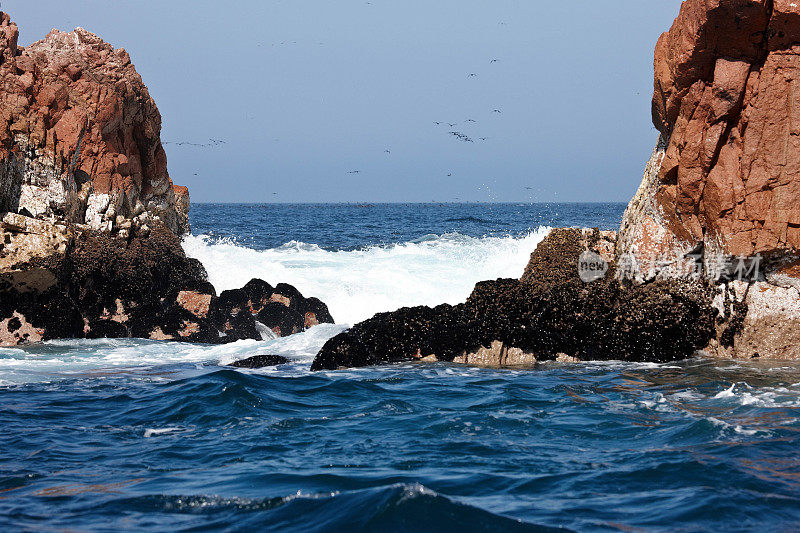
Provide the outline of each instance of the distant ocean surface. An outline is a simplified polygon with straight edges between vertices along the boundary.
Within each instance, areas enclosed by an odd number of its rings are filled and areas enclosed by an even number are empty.
[[[699,358],[672,364],[601,363],[544,365],[532,371],[490,370],[442,364],[397,366],[310,374],[309,363],[325,341],[352,323],[400,306],[464,301],[477,280],[520,276],[533,249],[552,226],[618,228],[623,204],[488,204],[192,205],[192,234],[183,240],[187,254],[202,260],[217,291],[240,286],[254,277],[289,283],[327,303],[336,321],[287,338],[210,346],[140,340],[62,340],[24,348],[0,348],[0,523],[9,530],[144,531],[256,530],[315,531],[789,531],[800,529],[800,364],[714,361]],[[235,370],[221,365],[264,352],[287,356],[292,363],[260,371]]]

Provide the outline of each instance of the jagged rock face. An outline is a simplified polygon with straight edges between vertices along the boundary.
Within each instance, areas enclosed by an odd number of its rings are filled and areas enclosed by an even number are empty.
[[[24,48],[17,45],[18,29],[7,14],[0,12],[0,211],[10,211],[38,218],[85,224],[94,229],[130,231],[131,226],[145,225],[148,219],[157,218],[177,235],[188,231],[188,191],[184,188],[175,188],[168,174],[166,156],[160,140],[161,115],[125,49],[116,49],[82,27],[68,33],[53,30],[44,39]]]
[[[800,359],[796,332],[800,308],[800,160],[800,5],[790,0],[686,0],[671,29],[660,38],[656,47],[653,121],[661,133],[639,189],[625,212],[617,245],[618,255],[632,258],[639,269],[632,278],[640,282],[660,277],[681,278],[694,271],[684,265],[695,260],[685,254],[700,254],[704,276],[714,281],[714,263],[737,256],[761,255],[760,275],[739,281],[720,279],[713,305],[719,312],[716,334],[704,351],[713,356],[741,358]]]
[[[686,0],[671,29],[660,37],[655,51],[655,87],[652,118],[662,137],[648,167],[642,187],[625,217],[620,240],[621,251],[681,252],[703,241],[709,249],[732,255],[783,255],[800,251],[800,115],[800,4],[790,0]]]

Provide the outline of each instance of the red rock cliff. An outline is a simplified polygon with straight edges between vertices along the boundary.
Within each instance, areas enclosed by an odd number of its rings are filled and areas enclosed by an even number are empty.
[[[653,100],[653,120],[662,136],[649,164],[642,186],[626,212],[619,241],[620,250],[640,254],[686,251],[703,241],[709,249],[733,255],[762,254],[781,257],[800,250],[800,68],[800,4],[789,0],[685,0],[671,29],[659,38],[655,54],[655,88]]]
[[[53,30],[44,39],[24,48],[17,45],[18,29],[6,13],[0,13],[0,211],[13,211],[38,218],[87,224],[96,229],[130,231],[131,226],[145,225],[149,218],[160,218],[177,235],[188,230],[188,191],[184,188],[175,189],[167,171],[166,155],[160,141],[161,115],[125,49],[115,49],[97,36],[81,28],[68,33]]]

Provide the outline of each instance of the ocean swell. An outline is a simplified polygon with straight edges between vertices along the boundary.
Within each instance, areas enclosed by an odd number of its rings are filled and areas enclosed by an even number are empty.
[[[298,493],[283,497],[261,498],[229,498],[195,495],[190,496],[154,495],[114,499],[97,510],[103,514],[128,513],[132,510],[158,516],[180,517],[180,523],[185,527],[207,527],[209,521],[224,526],[236,524],[238,529],[277,528],[286,531],[440,531],[457,529],[464,532],[475,531],[564,531],[560,529],[539,526],[512,519],[452,500],[419,484],[396,484],[387,486],[350,491],[315,494]]]

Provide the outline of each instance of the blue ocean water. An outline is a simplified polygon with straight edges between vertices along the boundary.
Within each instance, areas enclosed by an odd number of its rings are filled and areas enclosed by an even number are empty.
[[[542,204],[452,203],[427,203],[423,204],[257,204],[243,205],[221,204],[200,204],[192,206],[190,220],[194,234],[211,236],[216,239],[232,238],[242,245],[256,249],[275,248],[293,241],[315,244],[327,250],[352,250],[370,246],[417,241],[428,237],[454,233],[473,237],[496,236],[521,236],[542,226],[563,227],[578,226],[617,230],[626,204],[614,203],[571,204],[559,203]]]
[[[309,365],[320,345],[347,325],[323,325],[287,338],[212,346],[138,340],[56,341],[24,348],[0,348],[0,524],[11,530],[146,531],[246,530],[325,531],[702,531],[797,530],[800,523],[800,366],[789,363],[715,361],[701,358],[670,364],[597,363],[544,365],[531,371],[477,369],[445,364],[409,365],[323,373],[309,373]],[[203,260],[217,289],[248,275],[262,275],[273,284],[291,278],[303,292],[330,301],[336,321],[347,323],[400,304],[465,298],[474,279],[520,274],[529,253],[551,225],[617,226],[624,205],[433,205],[394,206],[193,206],[193,234],[183,242],[188,253]],[[259,371],[226,369],[225,363],[260,353],[284,354],[292,363]]]

